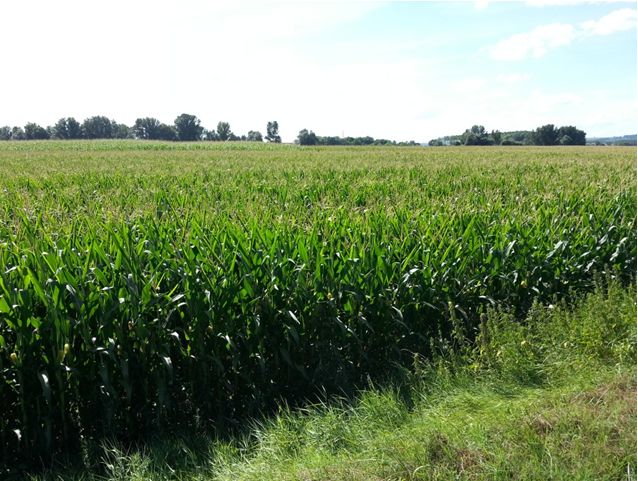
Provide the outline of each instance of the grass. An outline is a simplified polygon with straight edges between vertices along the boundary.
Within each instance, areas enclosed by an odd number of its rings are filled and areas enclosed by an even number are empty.
[[[493,311],[487,320],[483,339],[422,365],[395,388],[370,388],[361,392],[354,403],[337,400],[296,410],[282,408],[278,415],[253,424],[244,437],[231,441],[213,440],[204,436],[162,438],[140,450],[127,451],[114,444],[105,445],[99,465],[90,470],[58,471],[29,479],[41,481],[57,479],[94,480],[402,480],[636,480],[636,345],[636,288],[626,289],[612,283],[607,289],[599,288],[573,305],[535,306],[523,324],[504,323],[509,314]],[[508,356],[518,355],[522,360],[516,365],[509,362]]]

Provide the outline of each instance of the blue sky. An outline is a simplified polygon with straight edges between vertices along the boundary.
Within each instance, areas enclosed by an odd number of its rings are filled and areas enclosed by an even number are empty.
[[[0,125],[19,125],[31,121],[47,125],[64,116],[86,117],[101,114],[132,125],[136,117],[153,116],[169,124],[182,111],[197,115],[205,126],[213,129],[219,120],[229,121],[234,132],[263,131],[268,120],[278,120],[284,141],[292,141],[300,129],[308,128],[320,135],[369,135],[400,140],[426,141],[442,135],[459,133],[474,124],[501,130],[532,129],[542,124],[575,125],[593,136],[636,133],[636,3],[631,1],[590,2],[571,0],[485,1],[466,2],[332,1],[274,2],[181,0],[87,2],[79,0],[24,0],[5,4],[0,21],[0,42],[5,45],[0,80]]]

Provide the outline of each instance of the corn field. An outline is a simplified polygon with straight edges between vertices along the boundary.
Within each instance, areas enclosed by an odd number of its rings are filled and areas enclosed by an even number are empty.
[[[636,275],[636,172],[634,148],[304,148],[282,145],[116,142],[5,142],[0,147],[0,459],[5,466],[46,460],[108,436],[128,441],[179,428],[228,430],[247,417],[271,410],[281,399],[295,403],[319,392],[348,393],[368,379],[383,376],[395,365],[410,366],[415,354],[427,356],[452,336],[451,316],[461,320],[470,336],[481,313],[498,304],[523,314],[535,299],[548,301],[590,289],[598,274],[614,275],[631,282]]]

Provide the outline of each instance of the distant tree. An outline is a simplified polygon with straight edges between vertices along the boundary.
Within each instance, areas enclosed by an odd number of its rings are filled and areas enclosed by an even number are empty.
[[[205,130],[204,133],[204,139],[208,141],[219,141],[219,139],[216,131],[214,130]]]
[[[112,120],[112,130],[113,132],[112,137],[116,139],[130,139],[134,138],[132,131],[130,127],[124,124],[117,123],[116,121]]]
[[[502,140],[501,145],[528,145],[532,144],[533,132],[529,131],[512,131],[504,134]]]
[[[267,123],[267,133],[265,138],[268,142],[277,143],[281,143],[281,138],[279,135],[279,127],[277,121],[271,121]]]
[[[491,143],[487,132],[484,126],[480,125],[475,125],[468,129],[464,132],[461,137],[461,143],[464,145],[488,145]]]
[[[492,142],[495,145],[501,145],[502,141],[502,135],[500,131],[496,130],[492,130],[491,134],[490,135]]]
[[[569,135],[562,135],[558,140],[558,144],[561,145],[574,145],[573,140]]]
[[[323,145],[332,145],[330,146],[338,145],[342,145],[344,140],[339,137],[335,136],[328,136],[326,137],[320,137],[319,139],[319,143]]]
[[[39,125],[35,123],[30,122],[24,126],[24,130],[25,136],[27,140],[45,140],[49,138],[49,135],[46,129]]]
[[[175,120],[175,126],[177,133],[178,140],[183,141],[193,141],[200,140],[204,129],[203,128],[200,121],[196,116],[184,113],[178,116]]]
[[[562,145],[586,145],[586,134],[584,131],[580,130],[573,126],[563,126],[558,129],[557,134],[558,141]]]
[[[113,138],[114,134],[112,121],[104,116],[96,116],[85,119],[82,125],[83,136],[88,139],[106,139]]]
[[[22,127],[16,126],[14,126],[11,130],[11,136],[10,140],[26,140],[26,135]]]
[[[83,137],[82,127],[78,121],[74,117],[60,118],[52,128],[51,136],[54,138],[59,139],[65,140],[70,139],[79,139]]]
[[[6,141],[11,139],[11,127],[7,126],[4,126],[0,127],[0,141],[4,140]]]
[[[154,140],[159,138],[161,123],[157,118],[147,117],[145,118],[137,118],[132,128],[132,132],[135,138],[145,140]]]
[[[258,131],[252,131],[252,130],[248,132],[246,139],[248,141],[257,142],[261,142],[263,141],[262,134]]]
[[[239,141],[243,139],[239,136],[238,136],[231,132],[231,133],[228,139],[230,141]],[[245,137],[244,135],[244,139],[245,141]]]
[[[532,135],[532,141],[534,145],[540,145],[547,146],[556,145],[558,141],[558,132],[553,124],[547,124],[537,128]]]
[[[172,141],[177,140],[177,132],[175,127],[162,123],[157,127],[157,140]]]
[[[318,141],[316,134],[312,131],[308,131],[307,129],[302,129],[299,133],[297,139],[297,143],[300,145],[317,145]]]
[[[231,140],[231,137],[233,134],[230,127],[229,123],[227,122],[220,121],[217,125],[216,131],[218,138],[220,141],[224,141]]]

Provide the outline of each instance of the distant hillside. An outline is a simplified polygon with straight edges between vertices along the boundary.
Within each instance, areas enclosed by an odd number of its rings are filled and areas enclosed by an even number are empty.
[[[637,134],[631,134],[629,135],[618,136],[612,137],[597,137],[587,138],[587,145],[628,145],[633,146],[637,145]]]

